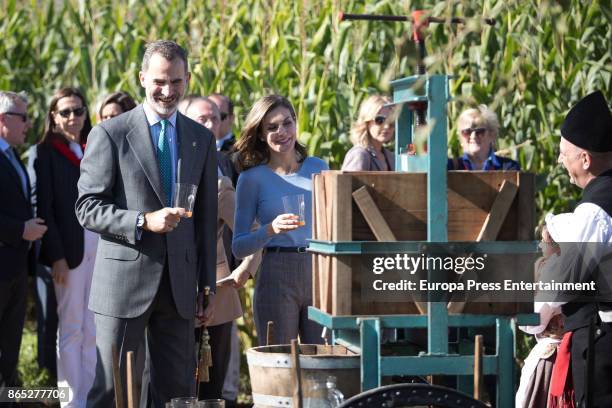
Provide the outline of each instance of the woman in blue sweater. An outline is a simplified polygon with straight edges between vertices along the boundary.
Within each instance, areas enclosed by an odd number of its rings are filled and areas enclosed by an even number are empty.
[[[307,318],[307,307],[312,305],[312,276],[311,255],[305,252],[306,240],[311,237],[311,207],[312,175],[328,169],[327,164],[319,158],[307,157],[306,148],[297,142],[296,114],[292,105],[286,98],[276,95],[270,95],[259,99],[248,114],[237,147],[237,162],[242,171],[237,184],[234,235],[232,247],[235,257],[244,258],[262,248],[266,249],[261,268],[256,280],[254,299],[254,316],[260,344],[264,345],[267,321],[274,321],[274,343],[286,344],[299,335],[301,343],[321,343],[321,327]],[[299,226],[297,215],[285,212],[282,197],[303,194],[305,206],[305,225]],[[261,227],[252,229],[256,220]]]

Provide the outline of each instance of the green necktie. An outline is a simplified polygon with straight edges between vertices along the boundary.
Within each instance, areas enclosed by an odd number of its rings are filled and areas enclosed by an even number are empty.
[[[163,190],[166,194],[166,207],[172,207],[172,166],[170,146],[167,133],[167,130],[169,122],[165,119],[160,120],[161,130],[159,135],[157,147],[157,156]]]

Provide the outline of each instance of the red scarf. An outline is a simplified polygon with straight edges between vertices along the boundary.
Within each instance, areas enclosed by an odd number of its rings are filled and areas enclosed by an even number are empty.
[[[570,353],[572,332],[565,333],[557,350],[557,356],[553,368],[549,390],[548,404],[548,408],[574,408],[574,392],[570,369],[571,357]]]
[[[71,163],[77,167],[80,167],[81,160],[77,156],[69,147],[66,143],[59,140],[52,140],[51,143],[54,148],[63,156],[68,159]],[[82,144],[81,147],[84,153],[85,148],[85,144]]]

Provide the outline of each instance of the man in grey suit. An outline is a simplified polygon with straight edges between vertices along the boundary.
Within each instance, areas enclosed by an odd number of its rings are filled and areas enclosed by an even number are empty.
[[[211,316],[212,310],[202,310],[201,302],[204,285],[215,288],[217,195],[217,166],[214,138],[208,130],[177,112],[177,106],[190,80],[186,51],[172,41],[157,41],[147,45],[139,77],[146,94],[146,101],[137,108],[102,123],[92,129],[81,165],[81,175],[78,183],[79,195],[76,206],[77,217],[84,227],[100,234],[89,305],[95,316],[98,359],[94,384],[88,396],[87,407],[111,407],[113,398],[112,347],[117,347],[121,373],[125,385],[126,351],[137,350],[146,326],[151,365],[149,399],[155,407],[162,407],[170,398],[195,395],[194,316],[204,321]],[[173,207],[172,200],[175,190],[174,180],[198,185],[192,218],[186,218],[184,209]]]

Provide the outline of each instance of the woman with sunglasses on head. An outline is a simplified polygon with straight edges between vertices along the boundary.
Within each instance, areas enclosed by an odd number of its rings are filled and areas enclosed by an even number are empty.
[[[264,255],[261,269],[256,278],[254,301],[254,317],[260,345],[264,345],[267,321],[274,321],[274,344],[286,344],[299,336],[302,343],[321,343],[321,326],[308,319],[306,308],[312,304],[312,274],[311,255],[305,252],[307,241],[312,235],[311,201],[312,175],[328,169],[327,164],[320,159],[307,156],[306,148],[297,141],[296,114],[292,105],[286,98],[276,95],[270,95],[261,98],[254,104],[247,117],[239,140],[236,145],[238,165],[242,171],[237,182],[235,221],[232,248],[236,258],[243,258],[263,248]],[[300,223],[297,216],[284,209],[283,196],[303,195],[305,223]],[[255,219],[261,227],[253,229]]]
[[[516,161],[496,155],[494,149],[496,139],[499,129],[499,122],[495,113],[488,109],[486,105],[480,105],[476,108],[468,109],[462,112],[458,120],[459,138],[463,152],[463,156],[459,158],[449,159],[447,166],[448,170],[520,170],[520,166]]]
[[[134,100],[128,93],[121,91],[117,91],[105,97],[100,104],[97,114],[97,121],[98,123],[112,118],[130,110],[136,107],[136,104]]]
[[[58,387],[69,387],[69,402],[61,405],[72,407],[85,407],[87,394],[93,382],[96,362],[94,315],[87,307],[98,238],[96,234],[82,228],[78,222],[74,210],[77,197],[77,184],[80,173],[80,165],[91,124],[85,99],[82,93],[76,88],[62,88],[52,97],[46,118],[43,137],[37,147],[37,154],[34,164],[37,180],[37,196],[38,214],[46,220],[48,230],[42,241],[40,256],[43,264],[50,265],[57,299],[59,321],[58,328],[57,373]]]
[[[394,121],[392,117],[393,108],[385,105],[392,103],[388,97],[380,95],[372,95],[363,101],[360,107],[357,121],[353,125],[351,131],[351,140],[354,146],[346,153],[341,170],[348,171],[395,171],[394,153],[387,149],[384,145],[394,140]]]

